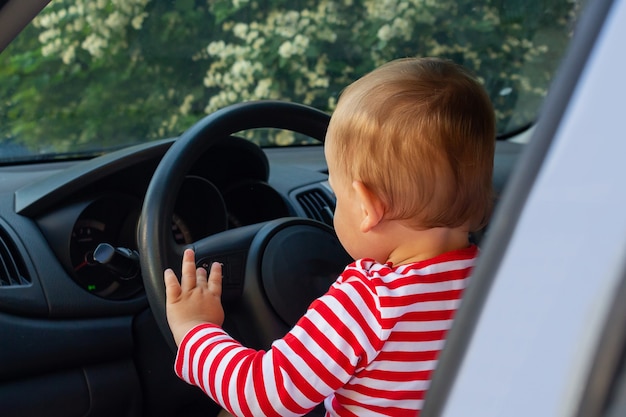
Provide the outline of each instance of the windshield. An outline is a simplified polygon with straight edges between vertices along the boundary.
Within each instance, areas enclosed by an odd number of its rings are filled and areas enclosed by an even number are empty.
[[[485,0],[184,0],[168,1],[146,0],[53,0],[10,46],[0,54],[0,162],[40,159],[88,157],[133,144],[176,136],[204,116],[227,105],[248,100],[277,99],[308,104],[331,113],[342,88],[385,61],[405,56],[439,56],[449,58],[473,70],[488,90],[497,112],[497,131],[505,136],[532,124],[573,31],[579,0]],[[292,145],[306,142],[284,134],[278,141],[272,136],[255,137],[261,146]]]

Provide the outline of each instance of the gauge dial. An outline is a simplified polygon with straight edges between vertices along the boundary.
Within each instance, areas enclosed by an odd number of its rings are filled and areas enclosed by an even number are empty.
[[[172,227],[176,243],[183,244],[188,244],[207,236],[226,230],[228,225],[226,207],[219,189],[209,181],[204,178],[196,176],[187,176],[179,191],[174,211]]]
[[[182,218],[178,215],[174,213],[172,221],[172,232],[174,240],[178,244],[184,245],[192,243],[193,241],[191,232],[189,228]]]
[[[103,243],[136,251],[136,229],[140,212],[140,202],[133,197],[116,194],[102,197],[86,203],[74,224],[70,241],[70,271],[77,283],[88,291],[101,297],[112,299],[121,299],[128,298],[139,292],[142,287],[141,277],[125,279],[109,268],[95,261],[93,255],[94,250]],[[215,185],[202,177],[188,176],[179,190],[172,220],[172,235],[175,242],[180,245],[186,245],[204,237],[225,230],[227,226],[227,217],[225,205],[220,192]]]
[[[70,241],[70,257],[73,277],[78,284],[89,292],[104,298],[117,299],[127,298],[137,293],[143,287],[141,278],[129,280],[124,280],[108,268],[94,260],[93,252],[100,243],[107,243],[117,247],[135,248],[134,233],[134,224],[138,215],[138,204],[134,199],[117,196],[98,199],[94,201],[85,208],[74,225]]]

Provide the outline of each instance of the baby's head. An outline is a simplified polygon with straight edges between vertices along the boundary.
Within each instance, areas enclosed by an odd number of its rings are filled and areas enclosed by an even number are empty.
[[[438,227],[456,228],[467,225],[468,231],[475,231],[484,226],[490,215],[493,202],[492,177],[495,142],[495,117],[491,102],[485,90],[469,71],[451,61],[433,58],[398,59],[382,66],[361,78],[346,88],[339,100],[331,119],[326,137],[327,153],[332,152],[333,161],[332,181],[348,183],[359,180],[385,204],[385,220],[398,220],[415,229],[426,229]]]

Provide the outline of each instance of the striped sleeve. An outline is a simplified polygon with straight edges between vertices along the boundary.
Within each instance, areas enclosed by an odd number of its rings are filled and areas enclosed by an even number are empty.
[[[179,347],[175,367],[177,375],[191,384],[198,386],[217,402],[236,416],[302,416],[324,400],[328,416],[415,416],[420,409],[440,352],[476,260],[478,248],[472,247],[444,254],[432,259],[395,267],[364,259],[356,261],[347,267],[325,295],[314,301],[301,319],[284,337],[274,342],[268,351],[258,351],[244,347],[219,327],[208,324],[197,326],[186,335]]]
[[[377,298],[369,281],[359,276],[337,281],[325,295],[313,302],[306,313],[286,336],[274,342],[268,351],[258,351],[244,347],[218,326],[206,324],[195,327],[184,338],[179,347],[175,365],[176,374],[188,383],[198,386],[215,401],[237,416],[296,416],[305,414],[330,395],[348,382],[357,370],[365,367],[376,355],[381,346],[380,333],[381,329]]]

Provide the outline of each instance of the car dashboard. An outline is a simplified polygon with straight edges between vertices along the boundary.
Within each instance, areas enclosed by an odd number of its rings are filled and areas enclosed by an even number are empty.
[[[137,265],[137,227],[144,197],[154,171],[175,139],[169,139],[138,145],[88,160],[20,165],[0,167],[0,331],[3,340],[0,346],[0,407],[5,415],[176,415],[197,410],[217,410],[202,393],[178,380],[172,372],[173,354],[154,322],[143,287],[141,272]],[[171,190],[171,197],[176,201],[171,223],[173,241],[183,245],[219,232],[282,217],[302,217],[332,224],[334,198],[328,183],[323,147],[318,145],[263,149],[241,137],[228,136],[197,158],[179,190]],[[510,142],[498,142],[494,180],[497,192],[502,189],[513,164],[523,146]],[[127,269],[121,270],[119,261],[111,266],[106,258],[107,249],[122,251],[129,262]],[[26,392],[36,392],[39,399],[34,403]]]
[[[0,403],[3,409],[22,413],[32,407],[23,389],[28,387],[43,396],[41,408],[60,395],[69,400],[62,409],[65,415],[79,414],[89,406],[81,402],[88,387],[100,386],[103,392],[92,391],[91,396],[103,401],[114,392],[120,410],[127,412],[136,395],[119,396],[120,389],[128,393],[149,390],[154,381],[137,382],[138,376],[155,370],[152,360],[149,371],[131,357],[138,351],[160,352],[164,356],[162,372],[169,385],[180,385],[169,376],[172,357],[152,321],[139,270],[123,273],[94,258],[94,252],[100,244],[127,251],[131,257],[138,256],[136,235],[142,202],[152,174],[173,140],[161,140],[128,148],[89,160],[0,167],[0,332],[4,335],[0,350]],[[322,146],[264,150],[243,138],[227,137],[198,159],[187,175],[180,190],[171,190],[176,202],[172,223],[172,237],[178,244],[185,244],[218,232],[281,217],[300,216],[323,220],[333,204],[332,192],[325,184],[326,177]],[[276,160],[276,176],[270,176],[270,157]],[[308,161],[303,168],[293,162],[299,160]],[[155,409],[172,410],[158,404]]]
[[[139,306],[142,286],[140,272],[126,276],[94,258],[94,252],[101,243],[137,253],[136,233],[143,198],[153,171],[172,140],[143,145],[65,167],[66,163],[60,163],[61,169],[57,170],[55,165],[41,165],[39,172],[31,172],[32,181],[16,189],[13,196],[3,199],[12,215],[3,216],[7,222],[2,229],[7,252],[18,252],[13,258],[16,273],[3,278],[3,286],[27,292],[40,285],[46,290],[31,298],[32,303],[6,301],[0,294],[0,305],[10,312],[32,314],[36,311],[49,316],[63,315],[68,306],[59,305],[71,298],[71,306],[78,309],[84,297],[88,300],[86,307],[93,312],[94,301],[112,301]],[[333,197],[330,189],[325,183],[323,152],[319,145],[292,151],[314,155],[317,160],[315,170],[288,176],[293,181],[269,185],[269,160],[267,154],[251,142],[237,137],[228,137],[200,157],[187,175],[180,190],[172,190],[172,198],[176,199],[174,214],[172,218],[172,237],[177,244],[185,244],[222,231],[283,217],[300,216],[329,221],[327,213],[333,209]],[[58,275],[69,277],[64,298],[44,297],[49,291],[46,275],[30,270],[43,259],[44,251],[36,252],[37,262],[32,262],[35,255],[19,242],[30,235],[50,249],[51,261],[62,268]],[[12,183],[11,178],[23,178],[22,167],[16,166],[4,173],[6,183]],[[280,159],[280,148],[266,151]],[[43,270],[55,271],[51,264]],[[57,287],[61,284],[58,279],[51,285]],[[90,314],[79,309],[78,315]]]

